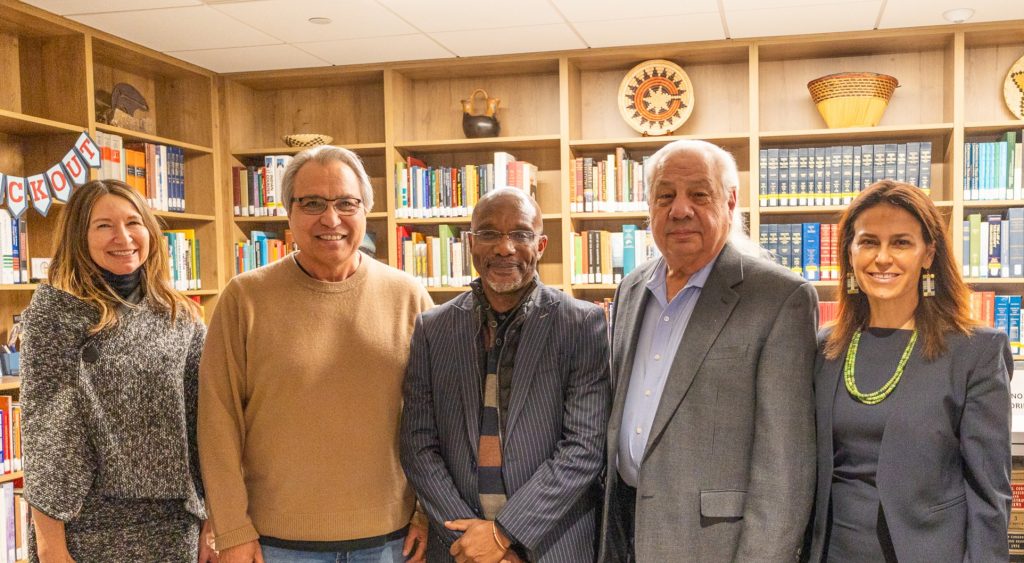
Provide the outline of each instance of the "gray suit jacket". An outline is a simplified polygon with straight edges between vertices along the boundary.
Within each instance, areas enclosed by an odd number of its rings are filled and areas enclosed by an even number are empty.
[[[604,449],[610,399],[607,332],[604,313],[598,306],[570,298],[561,292],[542,285],[525,322],[515,361],[507,425],[503,446],[503,475],[509,500],[497,517],[498,523],[529,551],[532,562],[593,562],[600,495],[599,479],[604,463]],[[402,464],[430,521],[428,561],[452,561],[447,551],[460,534],[443,528],[446,520],[483,517],[479,501],[477,469],[482,378],[477,353],[479,323],[473,295],[466,293],[421,315],[416,321],[405,383],[400,452]]]
[[[1007,530],[1011,500],[1010,403],[1009,378],[1014,365],[1006,334],[989,328],[978,328],[972,336],[952,335],[947,338],[947,353],[928,363],[915,350],[895,391],[887,400],[898,403],[885,426],[879,454],[876,483],[897,558],[902,563],[945,561],[995,562],[1008,560]],[[810,561],[821,561],[826,544],[833,464],[832,417],[835,393],[847,393],[840,383],[845,355],[830,361],[819,355],[815,379],[817,403],[818,480]]]
[[[815,455],[812,378],[817,317],[817,291],[801,278],[766,260],[743,256],[727,244],[720,254],[699,297],[675,358],[656,414],[639,474],[635,521],[635,560],[644,563],[664,562],[791,561],[797,557],[812,505]],[[620,520],[623,511],[616,502],[618,435],[643,312],[649,295],[644,285],[659,262],[650,262],[628,276],[617,290],[612,343],[612,371],[615,393],[608,434],[608,482],[599,560],[605,562],[626,561],[628,551]]]

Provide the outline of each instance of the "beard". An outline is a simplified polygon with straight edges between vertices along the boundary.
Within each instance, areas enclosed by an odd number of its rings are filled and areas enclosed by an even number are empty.
[[[487,279],[484,280],[486,284],[490,287],[492,291],[499,294],[512,293],[522,288],[526,284],[526,280],[525,276],[520,275],[515,279],[498,282]]]

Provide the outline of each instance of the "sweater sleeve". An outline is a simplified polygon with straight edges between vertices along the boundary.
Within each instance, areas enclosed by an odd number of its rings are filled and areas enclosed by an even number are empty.
[[[197,495],[201,498],[205,497],[200,469],[197,430],[199,366],[206,334],[206,327],[202,322],[198,322],[191,341],[185,365],[184,382],[184,393],[187,430],[190,476],[192,478]]]
[[[222,550],[258,539],[258,534],[248,513],[249,501],[243,474],[242,457],[245,440],[244,397],[246,374],[246,331],[242,298],[238,283],[231,283],[225,290],[215,310],[206,339],[199,370],[198,443],[202,474],[205,487],[207,509],[213,521],[217,549]]]
[[[76,328],[70,320],[75,316],[46,296],[50,290],[40,289],[24,314],[25,329],[21,354],[21,372],[22,378],[21,399],[24,417],[22,437],[25,477],[24,496],[31,505],[51,517],[63,521],[71,520],[78,514],[95,478],[98,463],[88,435],[86,418],[81,410],[85,406],[76,383],[80,368],[79,348],[83,339],[85,325]]]

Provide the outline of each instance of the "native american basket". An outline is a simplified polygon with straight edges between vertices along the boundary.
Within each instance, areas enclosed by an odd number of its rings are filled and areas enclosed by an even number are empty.
[[[865,72],[846,72],[824,76],[811,81],[806,85],[819,111],[829,128],[860,127],[872,127],[878,124],[898,83],[897,79],[889,75]]]

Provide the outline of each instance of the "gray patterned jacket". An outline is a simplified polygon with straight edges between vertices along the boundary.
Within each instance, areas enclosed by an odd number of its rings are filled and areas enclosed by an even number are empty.
[[[206,330],[204,325],[180,314],[175,322],[145,299],[136,307],[125,309],[116,327],[90,337],[87,328],[98,320],[98,312],[84,301],[46,284],[37,289],[24,316],[25,329],[22,352],[23,438],[26,500],[52,517],[67,521],[76,516],[89,492],[115,499],[182,499],[188,512],[205,519],[196,443],[196,420],[198,367]]]

